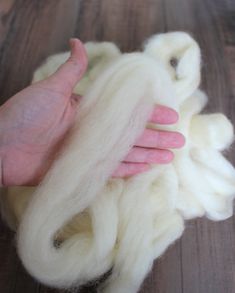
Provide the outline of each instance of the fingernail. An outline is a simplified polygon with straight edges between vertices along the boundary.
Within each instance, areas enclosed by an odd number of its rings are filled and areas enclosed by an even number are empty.
[[[175,148],[176,147],[183,147],[185,144],[185,140],[186,142],[184,135],[180,134],[182,133],[178,133],[174,135],[176,136],[173,138]]]
[[[71,38],[69,42],[70,42],[70,46],[72,50],[73,49],[75,44],[75,40],[77,40],[75,38]]]

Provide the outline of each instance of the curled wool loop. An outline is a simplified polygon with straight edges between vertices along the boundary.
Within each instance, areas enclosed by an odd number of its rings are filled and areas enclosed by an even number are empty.
[[[61,153],[40,186],[36,188],[25,187],[9,188],[7,194],[1,200],[2,213],[9,225],[18,230],[18,253],[28,272],[40,281],[50,286],[66,288],[78,286],[95,279],[112,269],[111,275],[99,288],[100,292],[111,293],[137,292],[142,282],[152,266],[154,259],[160,256],[170,244],[182,235],[184,228],[184,220],[204,215],[213,220],[222,220],[232,216],[232,202],[235,192],[235,169],[221,154],[233,141],[233,128],[229,120],[221,113],[200,114],[207,101],[206,95],[198,89],[200,78],[200,50],[197,44],[188,34],[180,32],[155,35],[145,43],[144,52],[124,54],[112,43],[86,43],[89,62],[88,72],[76,87],[74,92],[85,95],[78,110],[76,121]],[[175,126],[161,126],[161,128],[180,131],[186,136],[186,144],[182,149],[174,150],[175,158],[173,162],[165,166],[153,165],[150,171],[125,179],[110,179],[110,176],[128,152],[145,127],[152,108],[155,103],[172,107],[179,111],[180,119]],[[35,72],[34,81],[40,80],[51,74],[67,59],[69,53],[62,53],[49,58],[45,64]],[[160,126],[149,123],[148,127],[155,128]]]

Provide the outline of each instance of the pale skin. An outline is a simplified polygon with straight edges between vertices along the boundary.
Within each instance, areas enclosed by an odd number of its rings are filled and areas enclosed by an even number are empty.
[[[79,106],[79,101],[83,98],[73,94],[73,89],[82,77],[86,70],[87,64],[87,58],[85,50],[81,42],[77,39],[70,39],[71,52],[71,56],[55,73],[46,79],[29,86],[12,97],[4,104],[0,108],[0,141],[1,185],[7,186],[24,185],[37,185],[44,177],[51,165],[62,144],[64,137],[73,124],[75,119],[76,111]],[[124,160],[113,174],[113,177],[125,177],[134,175],[145,171],[149,169],[151,163],[164,164],[171,162],[173,158],[172,148],[179,148],[183,146],[185,141],[183,135],[177,132],[146,129],[137,140],[134,146]],[[148,120],[154,123],[161,124],[172,124],[177,122],[178,118],[178,114],[172,109],[157,104]]]

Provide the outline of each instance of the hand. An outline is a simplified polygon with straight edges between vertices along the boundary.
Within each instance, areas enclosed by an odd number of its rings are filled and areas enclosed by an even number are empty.
[[[149,129],[145,129],[144,133],[141,136],[136,142],[135,145],[129,153],[124,160],[115,171],[112,177],[123,177],[130,176],[149,170],[151,163],[158,164],[164,164],[169,163],[173,160],[174,156],[173,152],[167,149],[172,148],[178,148],[182,147],[185,143],[185,138],[180,132],[165,131]],[[154,109],[148,122],[159,124],[172,124],[177,122],[179,117],[177,112],[170,108],[161,105],[157,105]]]
[[[2,185],[8,186],[21,185],[36,185],[42,180],[55,158],[54,156],[60,147],[67,132],[75,120],[76,109],[79,103],[80,97],[72,93],[74,87],[80,80],[86,69],[87,63],[87,59],[84,47],[80,41],[76,39],[70,40],[71,50],[71,56],[53,75],[22,90],[7,101],[4,105],[0,107],[0,160],[2,172]],[[146,129],[142,137],[137,141],[135,146],[114,174],[114,176],[123,177],[145,171],[149,168],[148,163],[167,163],[173,158],[172,153],[164,148],[180,146],[183,139],[181,135],[168,132],[152,130]],[[154,111],[150,121],[157,123],[174,123],[177,119],[177,113],[171,109],[161,106],[157,106]]]
[[[29,86],[12,97],[0,108],[0,152],[2,175],[2,185],[8,186],[21,185],[35,185],[40,182],[50,167],[56,153],[67,131],[74,122],[79,96],[72,94],[73,88],[81,78],[86,69],[87,63],[87,59],[85,50],[81,42],[75,38],[70,41],[71,49],[71,56],[53,75],[46,79]]]

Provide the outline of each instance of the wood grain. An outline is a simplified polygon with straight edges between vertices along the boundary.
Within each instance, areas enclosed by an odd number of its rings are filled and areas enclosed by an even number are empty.
[[[209,95],[210,101],[207,111],[220,111],[226,114],[235,123],[235,0],[100,0],[0,0],[0,95],[2,103],[15,93],[29,84],[34,70],[48,55],[68,48],[68,38],[75,36],[80,38],[84,41],[93,40],[100,41],[104,40],[116,42],[125,52],[140,48],[143,41],[154,33],[181,30],[190,32],[199,43],[202,49],[202,71],[203,75],[202,86]],[[183,237],[172,246],[168,250],[160,259],[156,261],[153,269],[142,286],[141,293],[235,293],[235,217],[225,221],[216,223],[203,219],[188,222]],[[23,269],[16,255],[14,234],[7,229],[5,225],[0,223],[0,293],[54,293],[59,291],[46,288],[33,280]],[[234,145],[226,155],[235,163],[234,156]],[[90,286],[83,289],[79,292],[96,292],[95,288]]]

